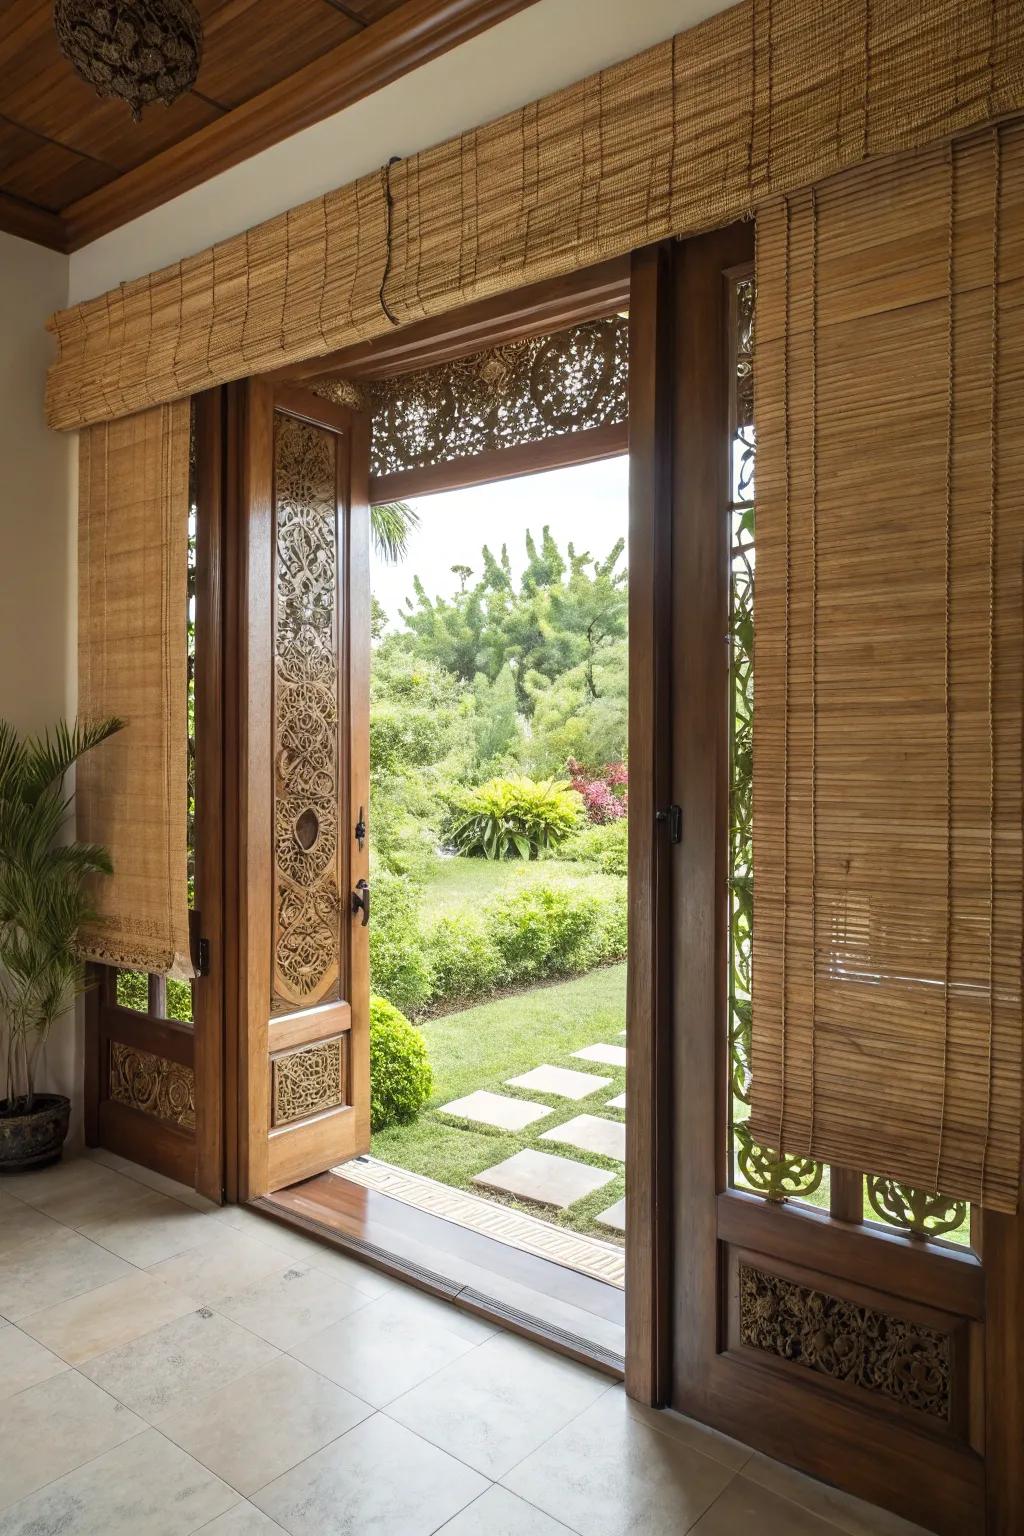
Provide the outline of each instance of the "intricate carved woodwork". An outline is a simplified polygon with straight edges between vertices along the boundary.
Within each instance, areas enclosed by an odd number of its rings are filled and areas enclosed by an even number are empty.
[[[968,1215],[968,1202],[921,1190],[896,1180],[869,1174],[866,1181],[868,1199],[873,1210],[882,1221],[918,1239],[936,1238],[955,1231],[963,1225]]]
[[[338,996],[340,930],[338,804],[339,800],[337,446],[333,433],[284,414],[277,416],[275,434],[275,503],[276,515],[274,748],[275,752],[274,856],[275,868],[274,1006],[277,1011]]]
[[[496,347],[434,367],[360,385],[341,379],[318,380],[312,387],[325,398],[372,412],[371,472],[376,476],[404,471],[627,420],[628,321],[617,315],[587,322],[562,331]]]
[[[159,100],[167,107],[194,86],[202,56],[202,22],[192,0],[69,0],[55,0],[54,22],[60,49],[82,79],[93,86],[99,96],[120,98],[129,106],[133,120],[138,121],[145,106]]]
[[[110,1099],[190,1131],[196,1129],[194,1071],[187,1066],[117,1041],[110,1041],[110,1050],[108,1095]]]
[[[739,1268],[739,1335],[743,1345],[789,1361],[872,1394],[880,1394],[905,1407],[945,1422],[951,1418],[952,1384],[952,1341],[950,1335],[896,1315],[819,1291],[741,1261]]]
[[[279,1126],[345,1103],[342,1084],[342,1038],[338,1036],[304,1046],[272,1058],[272,1125]]]

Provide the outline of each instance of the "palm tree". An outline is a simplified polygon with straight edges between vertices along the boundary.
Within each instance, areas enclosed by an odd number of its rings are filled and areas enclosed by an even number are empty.
[[[112,872],[108,853],[100,846],[63,840],[72,797],[64,791],[65,776],[78,759],[122,727],[121,720],[110,718],[92,723],[58,723],[53,733],[22,740],[8,722],[0,719],[0,1041],[3,1047],[5,1096],[0,1112],[8,1115],[32,1113],[37,1058],[55,1020],[65,1013],[85,983],[85,967],[76,950],[77,931],[93,910],[84,884],[89,875]]]
[[[419,525],[419,516],[411,506],[403,502],[393,502],[371,506],[371,527],[375,548],[379,556],[388,563],[397,564],[406,557],[410,533]]]

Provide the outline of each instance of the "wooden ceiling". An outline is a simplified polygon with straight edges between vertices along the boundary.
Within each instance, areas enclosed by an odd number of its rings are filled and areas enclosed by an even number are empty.
[[[195,0],[204,28],[203,59],[195,88],[169,108],[153,103],[135,124],[123,102],[100,99],[61,55],[54,30],[52,0],[0,0],[0,228],[60,250],[71,251],[274,143],[344,107],[533,2],[529,0]]]

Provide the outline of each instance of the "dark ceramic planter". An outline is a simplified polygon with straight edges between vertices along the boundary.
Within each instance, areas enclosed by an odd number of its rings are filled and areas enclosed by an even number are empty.
[[[50,1165],[60,1160],[69,1124],[70,1100],[63,1095],[36,1094],[33,1111],[29,1114],[9,1116],[5,1114],[6,1101],[0,1101],[0,1175],[28,1171]]]

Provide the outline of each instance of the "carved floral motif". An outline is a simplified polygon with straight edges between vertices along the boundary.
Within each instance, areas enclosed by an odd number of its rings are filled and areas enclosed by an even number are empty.
[[[739,1269],[739,1325],[742,1344],[766,1352],[938,1419],[949,1420],[951,1404],[952,1350],[950,1335],[891,1314],[801,1285],[787,1278],[741,1262]]]
[[[109,1096],[111,1100],[189,1130],[195,1130],[195,1081],[192,1069],[149,1052],[115,1041],[110,1041]]]
[[[308,1045],[274,1058],[272,1062],[272,1124],[276,1126],[310,1116],[324,1109],[340,1105],[344,1102],[341,1087],[341,1037],[335,1037]]]

